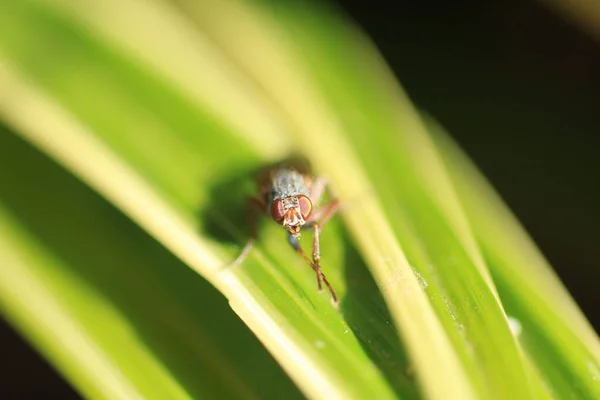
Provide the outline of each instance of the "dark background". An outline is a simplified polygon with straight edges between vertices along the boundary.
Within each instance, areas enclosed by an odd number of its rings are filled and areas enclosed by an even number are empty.
[[[557,15],[530,1],[508,0],[480,1],[470,0],[410,2],[363,1],[337,0],[338,4],[358,22],[374,40],[415,103],[437,119],[459,142],[497,189],[535,240],[596,329],[600,330],[600,291],[598,287],[600,251],[598,231],[600,227],[600,63],[600,41],[595,41]],[[0,319],[0,396],[13,399],[40,396],[68,399],[78,397],[45,362]]]

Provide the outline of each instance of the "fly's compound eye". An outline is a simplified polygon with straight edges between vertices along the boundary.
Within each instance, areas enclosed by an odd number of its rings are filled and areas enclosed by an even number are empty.
[[[284,219],[285,211],[283,203],[281,199],[278,199],[273,202],[272,209],[272,216],[275,221],[280,222]]]
[[[300,211],[304,220],[307,221],[309,218],[311,214],[312,210],[312,204],[311,200],[307,197],[303,195],[299,195],[301,196],[298,196],[298,200],[300,209]]]

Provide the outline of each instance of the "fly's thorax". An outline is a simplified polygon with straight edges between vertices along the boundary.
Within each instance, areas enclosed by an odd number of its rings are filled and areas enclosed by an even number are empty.
[[[303,195],[309,197],[309,192],[303,175],[296,171],[291,169],[280,169],[271,174],[270,189],[270,201],[272,202],[277,199],[282,199],[294,196]]]

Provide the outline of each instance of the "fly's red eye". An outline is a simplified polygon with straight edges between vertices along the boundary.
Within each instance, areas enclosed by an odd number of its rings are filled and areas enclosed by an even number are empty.
[[[283,220],[284,218],[285,211],[282,200],[281,199],[277,199],[273,202],[272,209],[272,216],[275,220],[279,222]]]
[[[311,214],[312,210],[312,204],[311,200],[307,197],[303,195],[299,195],[301,196],[298,196],[298,200],[300,209],[300,211],[304,220],[307,221],[309,218]]]

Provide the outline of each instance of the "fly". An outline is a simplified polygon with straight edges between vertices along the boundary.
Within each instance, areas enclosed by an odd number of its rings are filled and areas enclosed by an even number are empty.
[[[264,214],[270,215],[273,220],[287,231],[289,242],[293,248],[315,272],[317,280],[317,286],[320,292],[324,283],[331,294],[333,304],[337,307],[338,298],[333,288],[326,278],[320,266],[320,255],[319,234],[322,228],[335,213],[339,206],[339,200],[333,200],[322,206],[320,205],[326,186],[326,180],[322,177],[314,177],[307,173],[302,173],[292,167],[282,167],[270,170],[259,185],[259,197],[250,197],[249,203]],[[307,257],[300,245],[299,239],[303,228],[311,226],[314,234],[312,250],[312,260]],[[239,264],[246,258],[256,239],[256,224],[255,213],[252,212],[251,227],[251,239],[233,264]]]

